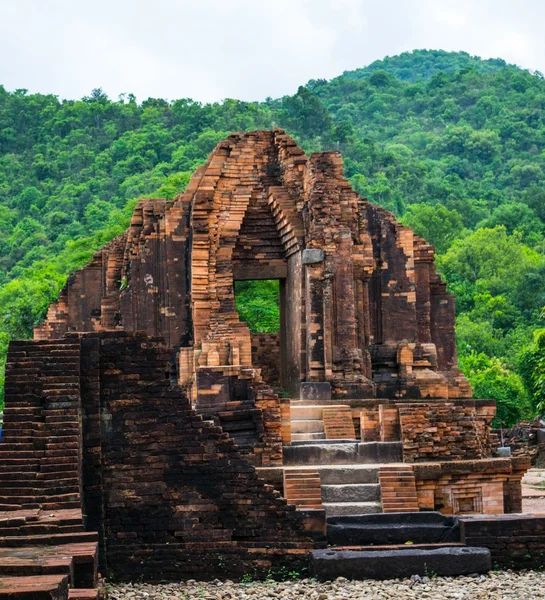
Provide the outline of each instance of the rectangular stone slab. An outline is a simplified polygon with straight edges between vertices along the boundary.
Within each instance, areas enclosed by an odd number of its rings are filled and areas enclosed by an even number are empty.
[[[311,575],[322,581],[344,577],[350,579],[383,579],[406,578],[414,574],[427,575],[453,576],[488,572],[491,568],[491,558],[489,549],[473,547],[444,547],[431,550],[399,549],[384,551],[355,551],[315,550],[310,554],[309,570]]]

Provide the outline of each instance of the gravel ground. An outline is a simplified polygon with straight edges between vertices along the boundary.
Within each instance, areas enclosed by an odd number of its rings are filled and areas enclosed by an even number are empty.
[[[533,571],[515,573],[510,571],[502,571],[479,576],[448,578],[440,577],[424,578],[415,577],[411,579],[382,581],[365,580],[361,581],[348,581],[343,578],[323,583],[310,579],[278,583],[274,582],[234,583],[230,581],[198,582],[191,580],[185,583],[156,585],[146,584],[128,584],[110,587],[109,600],[188,600],[192,599],[215,600],[288,600],[294,599],[327,600],[396,600],[415,599],[442,600],[446,599],[459,600],[485,599],[490,600],[525,600],[545,598],[545,573]]]
[[[522,508],[523,512],[534,513],[545,513],[545,469],[530,469],[523,478],[522,483]]]

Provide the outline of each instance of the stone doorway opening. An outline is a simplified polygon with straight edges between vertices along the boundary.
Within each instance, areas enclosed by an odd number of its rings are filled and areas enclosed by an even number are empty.
[[[252,350],[252,363],[256,368],[260,368],[263,380],[275,390],[279,392],[283,390],[283,382],[282,371],[285,354],[283,347],[285,340],[285,329],[282,325],[284,318],[284,303],[281,299],[285,293],[285,279],[253,279],[235,281],[235,304],[240,320],[247,325],[251,332]]]

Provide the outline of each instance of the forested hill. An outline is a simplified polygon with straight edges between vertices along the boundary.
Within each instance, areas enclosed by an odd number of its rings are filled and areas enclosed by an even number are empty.
[[[427,80],[437,73],[442,72],[449,74],[455,73],[466,68],[470,68],[479,72],[495,72],[502,68],[509,66],[513,67],[500,58],[484,60],[464,52],[449,52],[438,50],[416,50],[412,52],[406,52],[393,57],[386,57],[382,60],[378,60],[365,67],[351,71],[345,71],[341,77],[348,79],[361,79],[369,76],[377,70],[383,70],[404,81],[414,82],[418,80]]]
[[[232,100],[206,105],[187,99],[171,101],[149,99],[139,103],[130,95],[112,101],[98,89],[79,101],[60,101],[54,96],[0,89],[0,354],[3,358],[9,337],[28,337],[71,270],[82,265],[97,248],[126,227],[136,199],[142,196],[172,197],[183,189],[195,167],[202,163],[218,141],[234,131],[280,127],[287,129],[305,150],[339,149],[343,154],[346,173],[358,193],[391,210],[437,247],[439,266],[457,297],[459,358],[475,389],[475,396],[498,398],[500,418],[507,423],[537,409],[545,394],[545,335],[540,336],[541,310],[545,305],[545,82],[541,74],[524,71],[499,59],[483,61],[464,53],[417,51],[387,58],[329,81],[314,79],[291,96],[254,103]],[[262,299],[248,293],[240,307],[256,327],[267,327]]]

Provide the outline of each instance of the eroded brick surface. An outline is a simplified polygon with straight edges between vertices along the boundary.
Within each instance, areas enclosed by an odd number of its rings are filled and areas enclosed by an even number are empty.
[[[283,464],[283,446],[292,442],[291,422],[308,419],[314,423],[298,423],[310,438],[372,442],[377,456],[399,461],[401,446],[406,465],[383,465],[380,477],[384,510],[440,510],[446,514],[514,512],[520,510],[520,479],[528,465],[525,459],[490,459],[497,440],[490,433],[495,403],[472,399],[471,388],[457,365],[454,329],[454,301],[435,270],[434,249],[383,209],[359,198],[344,177],[340,153],[328,152],[307,156],[283,130],[233,134],[217,146],[177,199],[142,199],[135,209],[129,229],[98,252],[87,266],[71,275],[32,342],[12,342],[6,372],[5,440],[0,447],[0,512],[0,543],[8,546],[0,555],[8,572],[25,567],[9,548],[65,547],[67,558],[57,559],[56,551],[32,550],[32,567],[48,578],[47,568],[67,569],[67,577],[42,582],[61,598],[75,579],[84,590],[96,583],[96,555],[88,550],[99,539],[101,569],[114,578],[178,579],[263,573],[283,567],[300,569],[323,523],[323,512],[306,518],[256,475],[256,467],[267,467],[277,480]],[[254,335],[240,319],[235,306],[235,281],[256,279],[280,279],[280,333]],[[303,481],[290,481],[289,491],[299,504],[306,494],[315,508],[321,506],[319,473],[311,464]]]
[[[186,191],[173,201],[143,199],[136,208],[129,230],[97,253],[89,265],[71,277],[56,303],[51,306],[46,322],[35,330],[36,340],[59,337],[71,331],[127,330],[161,336],[179,355],[179,378],[200,411],[224,410],[224,396],[198,378],[199,369],[206,368],[246,381],[250,386],[265,381],[297,394],[301,381],[330,381],[334,398],[456,398],[472,396],[469,385],[457,367],[454,337],[454,303],[435,270],[433,249],[385,210],[358,197],[343,175],[341,155],[333,151],[306,156],[282,130],[234,134],[220,143],[192,178]],[[257,348],[246,325],[239,320],[234,301],[234,280],[280,278],[283,320],[279,356],[263,358],[273,340],[265,337]],[[262,378],[254,368],[262,368]]]

